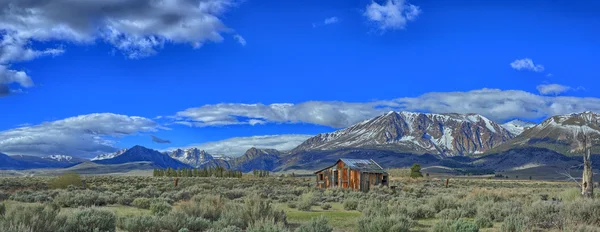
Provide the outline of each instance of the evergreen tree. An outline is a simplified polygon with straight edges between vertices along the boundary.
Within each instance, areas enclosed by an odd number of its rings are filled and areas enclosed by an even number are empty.
[[[418,178],[423,177],[423,176],[421,172],[421,168],[419,164],[415,164],[409,169],[411,169],[410,176],[412,178]]]

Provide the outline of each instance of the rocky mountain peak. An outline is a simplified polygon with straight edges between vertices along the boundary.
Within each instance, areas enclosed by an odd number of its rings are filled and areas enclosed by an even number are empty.
[[[353,147],[387,149],[401,151],[407,151],[419,153],[432,153],[447,156],[475,154],[482,153],[510,139],[513,135],[498,124],[481,115],[475,114],[434,114],[410,112],[396,112],[392,111],[387,113],[332,133],[320,134],[309,139],[296,148],[292,152],[311,150],[329,150]]]

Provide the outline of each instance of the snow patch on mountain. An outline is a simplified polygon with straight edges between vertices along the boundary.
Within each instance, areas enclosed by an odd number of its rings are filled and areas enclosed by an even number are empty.
[[[49,159],[50,159],[61,162],[68,162],[72,160],[73,158],[72,156],[60,155],[51,155],[44,158]]]
[[[118,151],[117,151],[113,153],[102,154],[95,157],[90,160],[92,161],[103,160],[107,159],[111,159],[121,155],[127,151],[129,149],[123,149]]]
[[[535,123],[527,122],[520,120],[513,120],[511,121],[510,121],[501,125],[501,126],[507,130],[512,134],[515,136],[519,135],[520,134],[525,130],[533,127],[537,125]]]

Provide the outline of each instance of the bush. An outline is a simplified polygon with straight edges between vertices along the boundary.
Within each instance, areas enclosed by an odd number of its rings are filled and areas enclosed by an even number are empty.
[[[562,218],[564,218],[566,225],[587,225],[600,226],[600,200],[586,199],[580,199],[572,202],[564,203],[564,206],[561,212]]]
[[[343,206],[345,210],[356,210],[358,207],[358,200],[354,199],[347,199],[343,201]]]
[[[294,231],[297,232],[332,232],[333,228],[332,227],[328,225],[328,222],[326,218],[322,215],[320,217],[312,218],[310,222],[307,223],[302,225]]]
[[[516,232],[527,231],[528,229],[528,218],[521,214],[517,214],[515,215],[511,215],[505,218],[503,223],[501,227],[501,231],[504,232]]]
[[[0,231],[13,231],[17,232],[26,231],[39,231],[43,232],[60,231],[65,223],[64,218],[58,218],[59,208],[48,205],[47,206],[35,204],[37,205],[16,205],[7,210],[2,220],[0,220]]]
[[[366,217],[364,216],[358,219],[358,223],[357,232],[408,232],[414,223],[411,219],[404,215],[391,215],[389,216],[376,216]]]
[[[155,216],[137,215],[136,216],[120,217],[118,221],[118,228],[119,228],[125,231],[132,232],[159,232],[160,230],[157,225],[159,220]]]
[[[68,216],[64,225],[64,230],[71,232],[87,232],[91,231],[96,232],[112,232],[116,231],[116,217],[114,213],[108,211],[91,208],[87,208],[83,209],[78,209],[74,211]]]
[[[151,204],[151,199],[143,197],[142,198],[138,198],[134,199],[132,203],[131,204],[132,206],[143,209],[149,209]]]
[[[6,207],[4,203],[0,203],[0,216],[4,216],[4,215],[6,211]]]
[[[298,209],[302,211],[310,211],[313,204],[314,204],[313,194],[314,193],[311,192],[303,194],[297,204]]]
[[[218,229],[214,228],[212,228],[206,232],[243,232],[243,230],[238,227],[232,226],[226,226],[228,227]]]
[[[288,201],[287,206],[292,209],[297,208],[297,204],[294,202],[289,202]]]
[[[435,216],[439,219],[453,221],[459,219],[463,217],[464,213],[465,212],[460,210],[454,209],[445,209],[441,211]]]
[[[456,202],[456,199],[450,198],[448,197],[436,196],[429,201],[429,203],[436,213],[438,213],[445,209],[449,209],[456,208],[456,205],[453,203]]]
[[[488,218],[479,216],[475,218],[475,225],[476,223],[478,227],[479,225],[479,228],[492,228],[493,226],[493,222]]]
[[[258,221],[251,223],[246,230],[246,232],[289,232],[289,231],[282,223],[278,223],[274,221],[268,220],[260,220],[262,221]]]
[[[190,216],[182,212],[176,211],[172,211],[172,212],[160,218],[160,227],[164,230],[172,232],[177,232],[181,229],[185,228],[191,231],[204,231],[211,227],[211,222],[208,220],[200,217]]]
[[[119,196],[116,201],[116,203],[124,206],[128,206],[131,205],[134,200],[134,199],[128,196]]]
[[[168,214],[171,211],[172,207],[168,203],[164,202],[155,202],[150,204],[150,209],[153,215],[161,216],[164,215]]]
[[[63,207],[76,207],[83,206],[87,207],[96,206],[103,206],[108,204],[108,196],[94,191],[88,190],[77,190],[73,191],[62,191],[54,198],[53,202]]]
[[[563,223],[563,219],[560,214],[560,209],[559,205],[552,202],[542,201],[537,201],[532,204],[527,210],[525,215],[529,218],[530,222],[533,225],[546,229],[555,228],[562,228]]]
[[[435,224],[433,228],[433,232],[478,232],[479,230],[479,226],[471,222],[469,222],[463,219],[458,219],[460,220],[442,220]]]
[[[79,187],[83,187],[83,183],[81,178],[79,174],[75,173],[66,173],[62,175],[55,178],[49,183],[49,187],[55,189],[65,189],[71,186]]]
[[[321,203],[321,208],[324,210],[328,210],[332,208],[331,204],[327,203],[323,203],[322,205]]]

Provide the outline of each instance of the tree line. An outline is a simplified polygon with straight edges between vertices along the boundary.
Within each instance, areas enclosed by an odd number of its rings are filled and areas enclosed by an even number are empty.
[[[175,169],[171,168],[163,169],[154,169],[153,174],[154,177],[209,177],[232,178],[242,178],[242,172],[237,170],[229,170],[222,167],[214,167],[206,168],[201,169],[195,168],[181,168]]]

